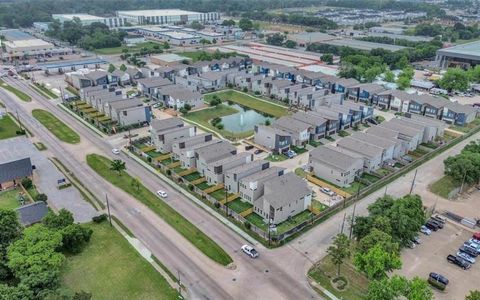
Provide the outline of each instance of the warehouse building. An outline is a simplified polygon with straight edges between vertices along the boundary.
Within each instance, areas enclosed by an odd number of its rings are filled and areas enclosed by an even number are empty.
[[[188,11],[176,9],[162,9],[160,10],[141,10],[121,11],[117,11],[117,17],[124,20],[129,23],[137,25],[148,24],[187,24],[196,21],[203,23],[219,20],[221,15],[217,12],[209,12],[205,13]]]
[[[449,67],[467,67],[474,66],[480,64],[480,41],[476,41],[469,43],[463,44],[447,48],[437,50],[436,61],[437,64],[440,68],[445,69]]]
[[[124,19],[120,18],[112,17],[101,17],[93,15],[81,13],[76,14],[52,14],[53,19],[58,21],[63,24],[66,21],[72,21],[76,18],[80,19],[81,24],[85,26],[94,23],[102,23],[110,27],[118,27],[125,26]]]

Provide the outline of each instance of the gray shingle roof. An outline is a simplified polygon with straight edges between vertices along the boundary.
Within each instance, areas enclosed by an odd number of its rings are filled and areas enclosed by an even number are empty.
[[[237,150],[236,149],[236,148],[228,142],[224,141],[205,147],[196,150],[196,152],[201,159],[208,163],[218,160],[220,160],[228,156],[233,156],[232,152]]]
[[[147,78],[143,78],[137,80],[138,83],[143,85],[148,88],[162,87],[164,86],[173,85],[173,82],[165,78],[157,77],[151,77]]]
[[[387,149],[391,147],[394,147],[396,143],[394,141],[383,138],[372,134],[360,132],[355,132],[351,137],[354,139],[362,141],[382,148]]]
[[[285,168],[282,168],[277,166],[273,166],[269,168],[256,173],[252,174],[241,179],[241,182],[247,182],[245,183],[252,182],[262,182],[269,179],[271,175],[276,174],[280,172],[285,170]]]
[[[160,93],[164,95],[167,95],[175,99],[185,100],[186,101],[190,100],[194,100],[202,98],[202,94],[198,92],[194,92],[186,88],[182,87],[178,85],[173,85],[171,86],[166,86],[160,89]]]
[[[26,157],[27,158],[23,158],[15,160],[2,162],[0,164],[0,183],[8,182],[17,179],[19,179],[33,175],[32,174],[32,166],[30,158]]]
[[[276,177],[269,180],[264,183],[264,192],[263,201],[267,201],[272,206],[276,208],[278,207],[282,207],[298,200],[303,197],[312,193],[312,191],[305,180],[301,178],[293,173],[288,173],[282,176]]]
[[[329,165],[339,170],[343,171],[347,171],[351,169],[352,165],[354,165],[356,161],[360,160],[360,158],[340,151],[337,147],[330,146],[321,146],[316,148],[310,152],[310,159],[316,160]]]
[[[312,126],[319,126],[324,124],[324,123],[328,121],[324,118],[320,116],[312,114],[301,112],[299,111],[292,115],[292,118],[308,124]]]
[[[347,137],[342,139],[337,142],[337,146],[353,152],[359,153],[367,157],[371,157],[372,158],[377,156],[381,156],[383,152],[383,149],[379,147],[350,137]]]
[[[157,131],[161,131],[177,127],[181,127],[185,125],[184,124],[183,121],[179,118],[169,118],[167,119],[153,119],[151,123],[151,126],[153,130]]]
[[[278,128],[282,130],[289,131],[297,133],[299,133],[311,127],[312,126],[304,122],[294,119],[290,117],[281,117],[273,122],[272,127]]]
[[[269,162],[265,160],[255,160],[250,163],[238,166],[234,168],[230,169],[225,173],[228,174],[238,174],[258,167],[266,163],[270,164],[269,163]]]
[[[19,216],[19,222],[24,226],[28,226],[39,222],[45,217],[48,212],[47,206],[45,202],[40,201],[36,202],[17,208],[16,210]]]
[[[137,98],[133,98],[135,99],[127,99],[119,101],[117,101],[109,103],[109,104],[112,108],[116,110],[120,110],[134,107],[143,106],[143,101]]]

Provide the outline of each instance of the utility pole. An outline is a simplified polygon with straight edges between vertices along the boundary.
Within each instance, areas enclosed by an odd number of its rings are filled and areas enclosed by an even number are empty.
[[[467,173],[467,169],[465,167],[464,173],[463,180],[462,178],[462,183],[460,189],[460,193],[464,192],[463,191],[463,189]]]
[[[411,186],[409,193],[410,194],[412,193],[414,186],[417,174],[418,169],[416,169],[415,172],[414,177],[412,181]]]
[[[180,272],[181,271],[177,270],[178,278],[178,289],[180,296],[181,297],[182,297],[181,290],[181,281]]]
[[[384,196],[388,195],[387,194],[387,192],[388,186],[385,186]]]
[[[106,193],[106,199],[107,209],[109,220],[110,226],[112,226],[112,224],[110,210],[108,196]]]
[[[352,238],[353,226],[355,218],[356,203],[354,203],[354,205],[352,215],[349,234],[349,239],[351,239]]]
[[[346,211],[344,214],[341,230],[341,232],[342,234],[344,230],[344,226],[346,217]]]
[[[21,131],[25,130],[23,128],[22,122],[21,124],[21,120],[19,116],[18,110],[16,108],[16,114],[18,123],[19,123],[20,129]]]

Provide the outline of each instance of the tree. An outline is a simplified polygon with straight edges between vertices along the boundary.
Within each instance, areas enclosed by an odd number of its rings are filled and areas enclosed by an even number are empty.
[[[403,76],[399,76],[397,79],[396,83],[397,83],[399,89],[401,90],[405,90],[405,89],[410,87],[410,84],[411,80],[407,77]]]
[[[267,36],[266,40],[267,44],[272,45],[278,46],[282,46],[284,42],[286,36],[280,33],[275,33],[275,34]]]
[[[205,28],[199,21],[194,21],[190,24],[190,28],[197,30],[201,30]]]
[[[333,264],[337,266],[337,276],[340,276],[340,268],[343,263],[345,259],[349,258],[351,254],[350,249],[350,241],[346,235],[341,233],[334,238],[333,245],[329,246],[327,252],[331,257]]]
[[[113,64],[109,64],[108,71],[109,73],[113,73],[116,69],[114,65]]]
[[[474,291],[470,291],[470,292],[465,298],[465,300],[480,300],[480,291],[476,290]]]
[[[443,76],[443,77],[439,82],[440,87],[449,91],[454,91],[452,90],[461,91],[466,91],[469,87],[469,77],[467,73],[463,70],[459,68],[449,68]]]
[[[90,228],[84,227],[78,224],[71,224],[61,230],[62,238],[62,250],[69,253],[76,254],[81,252],[84,247],[89,241],[93,232]]]
[[[425,214],[420,196],[416,195],[407,195],[407,196],[397,199],[393,204],[390,210],[386,211],[386,215],[390,220],[392,231],[392,236],[399,241],[404,246],[408,244],[418,233],[421,227],[425,222]]]
[[[399,299],[403,297],[410,300],[429,300],[433,299],[433,293],[427,281],[426,281],[415,276],[411,281],[402,276],[394,275],[391,279],[385,278],[381,280],[374,280],[369,283],[367,299],[372,300],[392,300]]]
[[[390,253],[383,249],[382,245],[376,245],[371,248],[365,253],[356,253],[354,259],[354,263],[357,268],[362,272],[364,272],[369,279],[374,279],[378,280],[386,277],[386,273],[391,271],[395,269],[400,269],[402,264],[399,255],[396,253]]]
[[[384,79],[386,80],[384,81],[390,82],[394,82],[395,80],[395,76],[393,72],[389,70],[385,73]]]
[[[58,213],[59,214],[55,214],[53,211],[49,211],[47,215],[43,218],[42,222],[47,228],[55,230],[62,229],[74,223],[74,219],[72,213],[65,209],[61,209]]]
[[[131,186],[135,188],[137,191],[138,192],[140,188],[140,181],[138,177],[132,177],[131,184]]]
[[[17,215],[15,211],[11,210],[4,209],[0,209],[0,280],[4,280],[8,278],[10,274],[7,264],[6,255],[8,246],[13,242],[18,239],[21,235],[21,225],[19,224]]]
[[[398,243],[394,242],[392,238],[389,234],[379,230],[374,227],[369,234],[362,238],[358,244],[357,248],[357,253],[364,254],[368,252],[372,248],[377,245],[379,245],[386,251],[390,253],[399,253],[399,247]]]
[[[122,64],[119,69],[123,72],[125,72],[127,69],[128,68],[124,65],[126,64]]]
[[[121,172],[127,169],[126,168],[125,162],[122,161],[118,159],[116,159],[112,161],[111,162],[110,170],[117,171],[119,176],[121,176]]]
[[[21,180],[21,184],[25,189],[29,189],[33,187],[33,183],[31,179],[27,177]]]
[[[270,119],[266,119],[268,120],[265,120],[265,126],[270,126],[271,124],[271,123]]]
[[[47,195],[43,193],[38,193],[40,194],[35,195],[34,200],[37,201],[41,201],[46,202],[48,200],[48,196]]]
[[[76,292],[72,300],[88,300],[92,299],[92,294],[84,291],[83,290],[79,292]]]
[[[203,45],[201,46],[204,47],[205,47],[206,44],[210,44],[212,43],[208,40],[206,39],[202,39],[198,42]]]
[[[253,28],[253,22],[249,19],[245,18],[241,18],[238,24],[239,28],[243,30],[244,31],[251,31]]]
[[[333,64],[333,54],[329,53],[326,53],[324,54],[320,57],[322,61],[326,62],[328,64]]]
[[[464,182],[470,184],[477,183],[480,179],[480,153],[471,152],[467,151],[461,151],[463,152],[455,156],[451,156],[444,160],[445,174],[453,178],[457,183]]]
[[[37,224],[25,229],[22,238],[14,242],[8,249],[7,254],[9,267],[20,283],[25,285],[36,295],[40,294],[43,292],[56,289],[59,285],[59,280],[60,270],[65,259],[64,255],[56,251],[62,244],[62,236],[59,231],[51,230],[41,224]]]
[[[287,48],[292,48],[292,49],[297,47],[297,43],[295,41],[291,40],[286,40],[285,43],[284,47],[285,46]]]
[[[228,19],[230,20],[225,20],[222,22],[222,26],[235,26],[236,23],[235,22],[233,19]]]

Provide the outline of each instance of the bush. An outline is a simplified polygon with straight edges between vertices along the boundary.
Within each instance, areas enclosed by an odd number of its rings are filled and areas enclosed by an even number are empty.
[[[231,89],[235,86],[231,83],[228,83],[227,86],[227,87]]]
[[[21,184],[25,189],[29,189],[33,187],[33,184],[31,179],[29,178],[24,178],[23,180],[22,178]]]
[[[220,207],[220,203],[219,202],[215,202],[214,204],[215,208],[219,209]]]
[[[259,95],[262,94],[258,91],[255,91],[254,93],[255,95]]]
[[[246,87],[245,87],[241,90],[245,93],[249,92],[248,91],[248,88]]]
[[[103,213],[105,214],[97,215],[99,216],[94,216],[92,219],[93,222],[97,223],[101,223],[107,220],[108,218],[107,214]]]
[[[188,187],[189,190],[192,191],[194,190],[194,186],[191,184],[189,184]]]
[[[169,177],[171,175],[171,171],[169,168],[167,171],[166,169],[166,173]]]
[[[246,229],[250,230],[251,228],[251,223],[247,222],[245,222],[244,225]]]
[[[223,130],[224,129],[224,125],[221,123],[220,123],[216,125],[216,128],[220,130]]]
[[[16,133],[16,135],[25,135],[26,133],[26,131],[24,130],[17,130]]]
[[[39,201],[46,202],[48,198],[46,194],[42,193],[38,194],[34,197],[35,202],[36,201]]]

